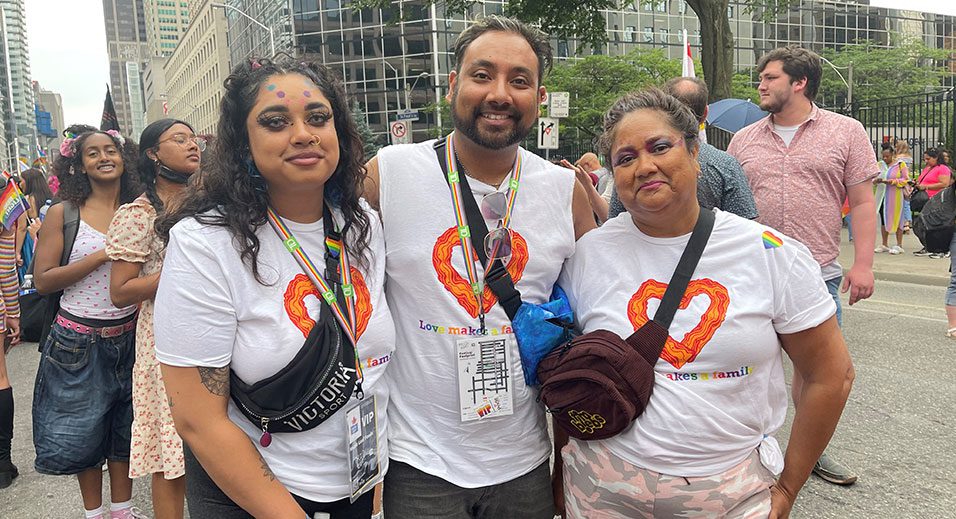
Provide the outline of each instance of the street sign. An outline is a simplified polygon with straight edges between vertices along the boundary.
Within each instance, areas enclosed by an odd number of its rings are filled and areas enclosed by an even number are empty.
[[[569,92],[552,92],[550,95],[549,116],[555,118],[568,117],[569,113],[570,96]]]
[[[555,118],[547,118],[543,117],[538,119],[538,149],[558,149],[559,143],[559,120]]]
[[[409,121],[392,121],[390,124],[390,132],[391,144],[408,144],[412,143],[412,123]]]
[[[418,111],[409,109],[404,109],[399,112],[396,118],[399,121],[418,121],[420,115]]]

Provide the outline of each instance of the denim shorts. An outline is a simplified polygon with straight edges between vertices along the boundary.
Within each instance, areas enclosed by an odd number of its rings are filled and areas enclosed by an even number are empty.
[[[132,415],[132,369],[135,358],[135,331],[131,330],[116,337],[106,338],[78,333],[54,323],[49,336],[43,346],[35,386],[33,404],[33,429],[36,454],[35,467],[38,473],[52,475],[69,475],[100,467],[104,460],[125,462],[129,460]]]

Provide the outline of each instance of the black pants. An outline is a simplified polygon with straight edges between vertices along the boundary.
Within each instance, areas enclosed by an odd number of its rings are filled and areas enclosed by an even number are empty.
[[[547,460],[527,474],[497,485],[475,488],[462,488],[443,479],[426,473],[405,463],[390,460],[384,486],[384,501],[385,513],[389,519],[551,519],[555,516],[549,465]]]
[[[190,517],[225,519],[250,519],[254,517],[242,509],[223,492],[209,476],[188,447],[184,444],[186,479],[186,499]],[[338,501],[327,503],[314,502],[292,494],[294,498],[304,510],[309,518],[318,512],[330,513],[331,519],[367,519],[371,518],[374,492],[369,490],[353,503],[347,498]]]

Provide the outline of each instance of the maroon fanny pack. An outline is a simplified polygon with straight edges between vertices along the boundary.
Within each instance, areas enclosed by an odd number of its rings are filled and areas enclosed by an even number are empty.
[[[653,390],[655,375],[654,368],[668,337],[668,330],[712,231],[715,217],[713,212],[702,208],[697,222],[653,319],[648,321],[625,339],[608,330],[597,330],[577,337],[548,354],[539,364],[538,377],[541,382],[540,398],[545,404],[557,423],[571,436],[583,440],[597,440],[611,437],[625,430],[646,408]]]

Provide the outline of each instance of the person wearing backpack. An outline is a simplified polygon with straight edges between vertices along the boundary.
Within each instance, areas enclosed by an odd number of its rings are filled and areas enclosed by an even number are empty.
[[[45,229],[64,229],[64,233],[44,231],[39,234],[33,281],[41,295],[62,291],[54,323],[42,348],[33,397],[33,425],[36,469],[40,474],[77,476],[87,518],[113,519],[143,517],[131,504],[132,484],[129,475],[130,426],[132,419],[132,372],[136,318],[136,305],[116,308],[109,299],[109,280],[111,264],[105,250],[107,228],[118,207],[135,199],[142,191],[136,176],[136,145],[114,131],[104,132],[97,130],[68,135],[53,166],[61,184],[59,193],[65,202],[52,207],[46,216]],[[77,233],[66,264],[62,265],[68,208],[79,210]],[[102,466],[105,461],[109,469],[111,506],[102,505]]]
[[[621,382],[650,384],[650,389],[621,404],[643,410],[633,421],[620,420],[621,384],[600,384],[613,378],[599,374],[581,398],[555,407],[546,398],[548,392],[578,393],[572,385],[588,387],[574,371],[549,375],[554,358],[546,358],[538,372],[543,381],[542,396],[554,416],[571,416],[570,422],[556,419],[573,437],[562,451],[567,518],[698,517],[788,517],[796,497],[835,429],[850,389],[854,370],[834,316],[836,308],[819,274],[820,268],[804,245],[766,226],[723,211],[702,210],[697,200],[697,121],[690,109],[668,94],[652,89],[624,95],[607,112],[599,148],[613,168],[616,190],[627,211],[582,237],[558,280],[568,295],[583,335],[574,340],[564,358],[575,358],[574,348],[594,338],[624,337],[637,353],[619,373]],[[789,403],[781,356],[785,351],[806,382],[799,399],[785,458],[773,435],[785,420]],[[660,332],[644,333],[659,323]]]

